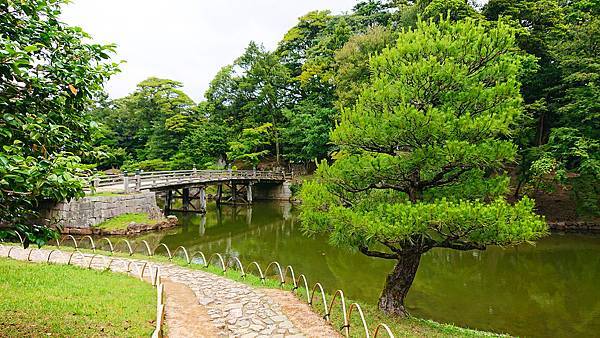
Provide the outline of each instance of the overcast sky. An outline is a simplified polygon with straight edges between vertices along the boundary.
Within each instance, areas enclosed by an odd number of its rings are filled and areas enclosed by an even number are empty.
[[[128,61],[121,66],[122,72],[111,79],[106,88],[112,98],[122,97],[133,91],[137,83],[151,76],[173,79],[183,83],[185,92],[197,102],[201,99],[209,83],[220,68],[237,58],[251,40],[263,43],[269,50],[273,49],[287,30],[296,24],[297,18],[312,10],[329,8],[334,14],[349,11],[357,1],[353,0],[146,0],[74,0],[63,8],[63,21],[71,25],[79,26],[92,35],[96,42],[118,44],[116,60]]]

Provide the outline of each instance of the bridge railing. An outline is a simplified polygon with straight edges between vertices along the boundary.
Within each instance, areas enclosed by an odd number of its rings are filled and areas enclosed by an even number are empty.
[[[179,170],[175,171],[163,171],[137,172],[133,175],[128,175],[127,173],[115,175],[108,175],[95,177],[91,180],[90,185],[95,188],[115,186],[123,185],[123,190],[127,192],[134,190],[138,191],[157,187],[188,183],[210,181],[224,181],[232,179],[283,180],[292,177],[292,174],[287,174],[284,172],[268,171],[246,170]]]
[[[110,186],[120,184],[124,183],[123,182],[124,176],[122,175],[102,175],[104,176],[100,176],[94,177],[89,184],[95,187]]]

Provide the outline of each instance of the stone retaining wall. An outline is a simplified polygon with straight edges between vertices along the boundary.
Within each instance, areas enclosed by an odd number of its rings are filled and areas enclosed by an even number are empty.
[[[265,183],[254,184],[252,188],[253,190],[253,198],[257,200],[289,200],[292,196],[291,185],[291,181],[285,181],[281,184],[263,184]]]
[[[569,221],[565,222],[549,222],[548,224],[551,230],[559,231],[572,232],[600,232],[600,223],[596,222],[574,221]]]
[[[122,214],[131,213],[147,213],[151,219],[158,219],[162,218],[162,213],[156,203],[156,197],[154,192],[145,191],[132,194],[112,196],[87,196],[78,200],[72,200],[68,202],[59,203],[46,209],[42,214],[47,223],[52,225],[57,224],[63,227],[76,228],[85,228],[97,225],[111,218]]]

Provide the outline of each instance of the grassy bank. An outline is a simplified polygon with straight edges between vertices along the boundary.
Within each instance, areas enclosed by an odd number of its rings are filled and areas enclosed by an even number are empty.
[[[117,197],[124,196],[124,194],[115,192],[92,192],[94,193],[86,194],[86,197]]]
[[[0,325],[0,336],[13,337],[37,337],[42,336],[77,337],[96,337],[100,336],[123,337],[134,337],[151,336],[154,326],[156,299],[156,292],[151,285],[125,275],[84,269],[71,266],[30,263],[0,258]]]
[[[116,230],[127,229],[128,225],[132,222],[139,224],[153,224],[158,221],[149,218],[148,214],[144,213],[127,213],[116,216],[97,225],[96,227],[101,228],[107,230]]]
[[[428,320],[416,318],[395,318],[387,316],[380,312],[376,306],[358,302],[363,310],[367,324],[372,334],[376,326],[380,323],[384,323],[388,325],[396,337],[479,337],[502,336],[497,334],[458,327],[450,324],[443,324]],[[248,275],[244,277],[232,267],[227,271],[223,273],[216,258],[207,269],[198,264],[187,265],[185,260],[180,257],[174,257],[171,263],[197,270],[202,270],[215,274],[259,288],[280,288],[280,284],[275,275],[268,276],[264,282],[254,275],[257,271],[246,271]],[[352,337],[364,337],[363,327],[358,312],[354,311],[350,320]],[[343,324],[343,319],[338,299],[332,309],[331,319],[334,327],[339,330]],[[122,253],[114,253],[114,256],[128,257],[166,263],[170,262],[167,257],[161,255],[149,257],[141,254],[130,255]],[[314,295],[313,310],[324,316],[324,307],[319,293]],[[306,290],[301,286],[297,291],[297,295],[303,302],[307,301]],[[292,281],[288,280],[282,289],[292,291]],[[346,299],[347,308],[356,301]],[[328,305],[331,301],[332,295],[326,294]],[[309,288],[313,286],[316,281],[310,281]],[[385,332],[380,332],[380,337],[386,337]],[[70,248],[60,248],[67,250],[73,250]],[[83,251],[92,252],[83,248]]]

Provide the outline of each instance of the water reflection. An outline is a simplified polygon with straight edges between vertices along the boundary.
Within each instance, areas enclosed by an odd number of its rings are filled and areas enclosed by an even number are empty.
[[[552,235],[534,246],[526,245],[514,248],[491,248],[484,252],[462,252],[441,249],[433,250],[423,257],[414,285],[407,299],[409,310],[417,316],[474,328],[525,336],[551,337],[597,337],[600,326],[600,237],[592,235]],[[295,212],[289,203],[259,203],[250,207],[210,206],[207,215],[178,214],[182,226],[169,231],[143,236],[156,244],[161,241],[173,248],[181,244],[192,251],[217,252],[238,256],[243,262],[257,261],[264,265],[273,260],[292,265],[297,272],[306,274],[310,281],[320,281],[330,292],[341,287],[349,298],[375,303],[386,275],[391,270],[393,262],[370,258],[357,253],[329,246],[325,237],[307,238],[301,234]]]

